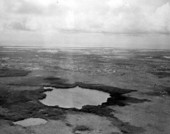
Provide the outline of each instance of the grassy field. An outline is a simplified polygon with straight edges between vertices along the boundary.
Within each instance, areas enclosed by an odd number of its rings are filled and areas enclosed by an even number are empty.
[[[38,134],[47,134],[51,133],[66,134],[78,134],[76,133],[85,134],[87,133],[92,134],[137,134],[169,134],[170,129],[169,128],[170,121],[169,117],[170,109],[170,99],[169,95],[170,91],[170,59],[166,58],[170,56],[170,52],[163,50],[159,51],[153,50],[146,51],[136,50],[100,49],[96,48],[90,49],[72,49],[68,50],[60,49],[53,50],[49,49],[27,48],[26,47],[20,48],[16,47],[12,48],[7,48],[3,47],[0,51],[0,130],[0,134],[29,134],[33,133]],[[44,105],[38,101],[46,97],[44,87],[49,87],[47,86],[59,88],[72,88],[78,86],[86,89],[97,90],[109,93],[111,97],[101,105],[95,106],[85,106],[81,109],[70,108],[66,109],[58,106],[50,107]],[[24,120],[28,118],[42,118],[48,121],[46,124],[37,126],[25,127],[13,124],[14,121]]]

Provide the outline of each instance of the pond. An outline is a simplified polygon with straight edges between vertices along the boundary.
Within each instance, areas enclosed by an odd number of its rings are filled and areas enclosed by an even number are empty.
[[[45,89],[53,89],[52,91],[48,91],[44,93],[47,95],[45,99],[39,101],[45,105],[52,106],[58,106],[64,108],[75,108],[80,109],[85,105],[101,105],[102,103],[107,101],[107,100],[110,96],[109,94],[104,92],[90,89],[84,89],[80,87],[71,88],[67,89],[63,89],[50,87],[45,87]]]
[[[46,120],[39,118],[30,118],[22,120],[14,122],[13,123],[13,124],[18,125],[20,125],[24,127],[33,126],[38,125],[45,124],[48,122]]]

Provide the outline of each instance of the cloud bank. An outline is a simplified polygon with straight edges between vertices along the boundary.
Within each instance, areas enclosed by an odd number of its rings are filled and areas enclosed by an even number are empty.
[[[73,31],[96,32],[124,33],[170,33],[170,0],[0,0],[0,30],[14,30],[37,31],[50,31],[69,30]]]

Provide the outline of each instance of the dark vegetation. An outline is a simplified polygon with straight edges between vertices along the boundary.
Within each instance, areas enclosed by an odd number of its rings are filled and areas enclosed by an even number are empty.
[[[170,72],[166,72],[160,71],[162,72],[153,72],[151,73],[155,75],[159,78],[163,78],[170,77]]]
[[[0,69],[0,77],[12,77],[25,76],[29,74],[31,72],[29,71],[20,69],[16,69],[2,68],[4,69]]]
[[[170,87],[165,87],[164,90],[164,92],[165,90],[167,94],[170,95]]]
[[[163,72],[161,71],[170,71],[170,68],[160,68],[156,70]]]
[[[66,112],[82,112],[94,114],[107,117],[115,121],[112,121],[117,123],[113,125],[115,125],[119,126],[121,131],[124,133],[128,134],[132,134],[137,131],[141,130],[141,128],[136,127],[132,126],[127,123],[124,123],[117,119],[113,114],[113,110],[107,107],[107,106],[114,105],[121,105],[123,106],[127,104],[125,103],[141,103],[148,100],[140,100],[133,98],[129,97],[125,97],[124,94],[134,91],[135,90],[122,89],[114,87],[92,84],[81,83],[77,82],[73,84],[68,83],[67,80],[62,79],[53,77],[49,77],[44,79],[53,85],[53,86],[63,88],[68,88],[77,86],[94,90],[99,90],[101,91],[110,93],[111,96],[106,103],[101,104],[103,105],[95,106],[85,106],[81,109],[80,110],[73,108],[67,109],[56,106],[50,107],[51,106],[46,106],[39,102],[39,100],[44,98],[47,96],[43,93],[51,90],[39,89],[35,90],[31,91],[32,90],[20,91],[13,91],[6,89],[1,89],[0,92],[0,105],[1,107],[6,109],[6,111],[4,112],[0,112],[0,118],[2,119],[14,121],[22,120],[23,119],[32,117],[36,118],[51,119],[60,119],[64,118]],[[90,131],[90,128],[88,128],[83,126],[79,126],[74,129],[74,132],[79,131]]]
[[[160,86],[158,87],[152,91],[145,93],[146,94],[152,96],[169,96],[170,94],[170,87],[166,86]]]
[[[5,113],[1,112],[0,113],[1,120],[2,119],[16,121],[27,118],[31,117],[48,118],[56,119],[63,118],[64,112],[63,110],[55,108],[52,108],[45,106],[38,101],[40,99],[42,99],[46,97],[46,96],[43,92],[48,90],[43,90],[41,89],[33,91],[13,91],[5,89],[6,90],[1,89],[0,92],[0,106],[8,110]]]
[[[112,106],[113,105],[124,106],[128,105],[132,103],[140,103],[147,102],[150,100],[144,99],[139,99],[131,97],[126,96],[124,95],[118,94],[116,95],[111,95],[110,99],[109,97],[107,101],[108,102],[103,103],[102,106]]]
[[[112,95],[113,93],[113,95],[126,94],[132,92],[136,91],[135,90],[127,89],[123,89],[116,87],[109,86],[98,84],[92,84],[80,82],[70,83],[67,82],[67,80],[54,77],[49,77],[44,79],[49,83],[51,84],[45,86],[49,86],[59,88],[73,88],[78,86],[82,88],[86,88],[94,90],[103,91],[101,92],[106,92]]]
[[[87,127],[88,126],[80,125],[82,126],[77,126],[73,129],[73,133],[76,133],[76,131],[91,131],[91,128]]]

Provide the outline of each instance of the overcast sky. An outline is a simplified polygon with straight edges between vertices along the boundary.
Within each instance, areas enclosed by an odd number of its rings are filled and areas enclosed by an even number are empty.
[[[12,41],[12,37],[13,39],[19,38],[15,33],[24,33],[23,37],[29,39],[31,32],[33,36],[36,32],[44,35],[42,39],[47,41],[54,40],[52,36],[57,33],[55,37],[66,37],[58,34],[61,32],[68,32],[68,34],[82,33],[86,33],[86,37],[88,33],[117,34],[119,33],[124,34],[156,34],[157,37],[159,33],[160,34],[164,34],[165,37],[160,36],[163,40],[168,41],[170,30],[170,0],[0,0],[0,31],[2,35],[0,38],[0,40],[11,40],[4,36],[10,35]],[[166,42],[164,42],[165,47],[169,47]],[[101,40],[97,41],[100,42]]]

